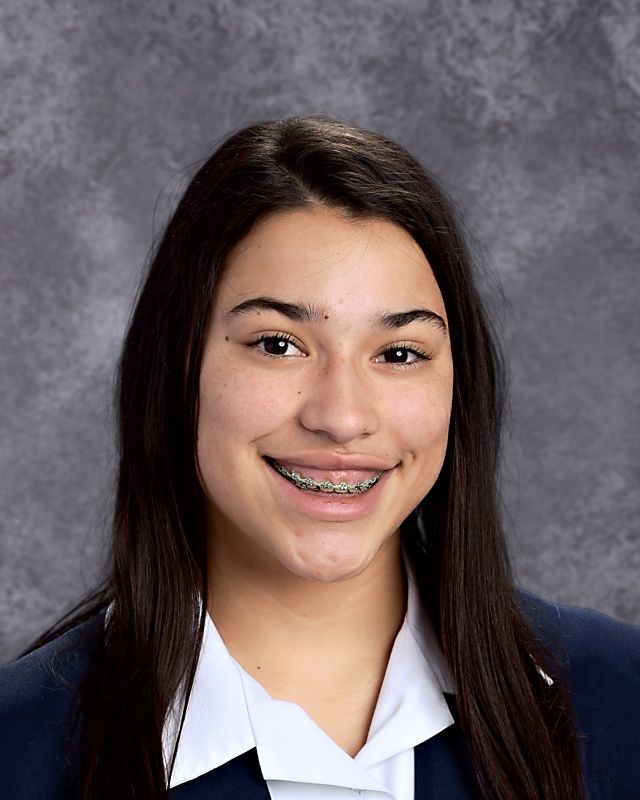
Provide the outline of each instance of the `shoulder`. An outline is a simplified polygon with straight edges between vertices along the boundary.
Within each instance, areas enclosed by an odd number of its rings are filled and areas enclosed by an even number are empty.
[[[574,680],[589,679],[595,676],[612,678],[616,675],[626,676],[631,685],[635,683],[640,692],[640,626],[626,623],[591,609],[560,604],[545,599],[526,591],[519,591],[519,599],[522,610],[536,633],[572,675]]]
[[[3,721],[15,714],[23,715],[31,710],[42,709],[62,703],[66,704],[80,685],[88,667],[90,656],[104,622],[104,614],[100,613],[64,633],[46,644],[19,658],[0,667],[0,715]]]
[[[77,693],[87,673],[93,651],[104,624],[104,614],[100,613],[23,657],[0,667],[0,794],[1,798],[52,797],[64,796],[74,745],[74,725]]]
[[[555,657],[558,669],[556,673],[567,686],[580,742],[590,796],[596,798],[625,798],[634,796],[640,781],[640,716],[635,710],[640,702],[640,626],[629,624],[592,610],[554,603],[526,592],[520,592],[519,598],[522,609],[534,631]]]

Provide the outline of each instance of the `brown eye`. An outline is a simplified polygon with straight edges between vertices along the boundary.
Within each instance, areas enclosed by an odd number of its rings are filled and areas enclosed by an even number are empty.
[[[268,355],[286,355],[286,353],[290,343],[283,339],[277,339],[274,337],[270,337],[263,340],[264,350]]]
[[[395,345],[388,348],[380,354],[379,358],[384,358],[384,363],[397,365],[403,367],[409,367],[414,366],[424,361],[431,360],[431,355],[416,348],[399,345]]]
[[[411,354],[407,348],[394,348],[384,352],[383,355],[387,357],[387,363],[407,363],[408,358]]]
[[[281,357],[291,357],[297,355],[291,352],[289,348],[293,348],[299,352],[299,349],[290,336],[285,334],[274,334],[276,335],[263,336],[248,345],[264,356],[276,358]]]

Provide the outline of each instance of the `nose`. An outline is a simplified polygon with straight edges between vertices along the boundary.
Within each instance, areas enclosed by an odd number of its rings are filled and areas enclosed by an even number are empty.
[[[379,414],[376,404],[375,392],[351,361],[345,358],[335,359],[330,363],[326,363],[315,375],[306,389],[304,399],[299,416],[300,423],[309,431],[320,432],[337,442],[343,443],[375,432],[379,425]]]

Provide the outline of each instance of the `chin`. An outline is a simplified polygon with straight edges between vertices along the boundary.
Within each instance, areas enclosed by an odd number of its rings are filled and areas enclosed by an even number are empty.
[[[304,547],[300,547],[288,558],[282,562],[288,570],[303,579],[329,583],[348,579],[354,577],[364,571],[372,561],[375,553],[364,551],[361,547],[345,546],[343,535],[340,537],[343,541],[336,547],[335,535],[328,535],[324,541],[316,543],[310,548],[306,542]]]

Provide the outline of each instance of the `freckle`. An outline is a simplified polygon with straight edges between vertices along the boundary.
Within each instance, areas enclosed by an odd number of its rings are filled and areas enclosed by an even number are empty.
[[[257,665],[257,669],[260,670],[261,668],[261,666],[259,665]]]

